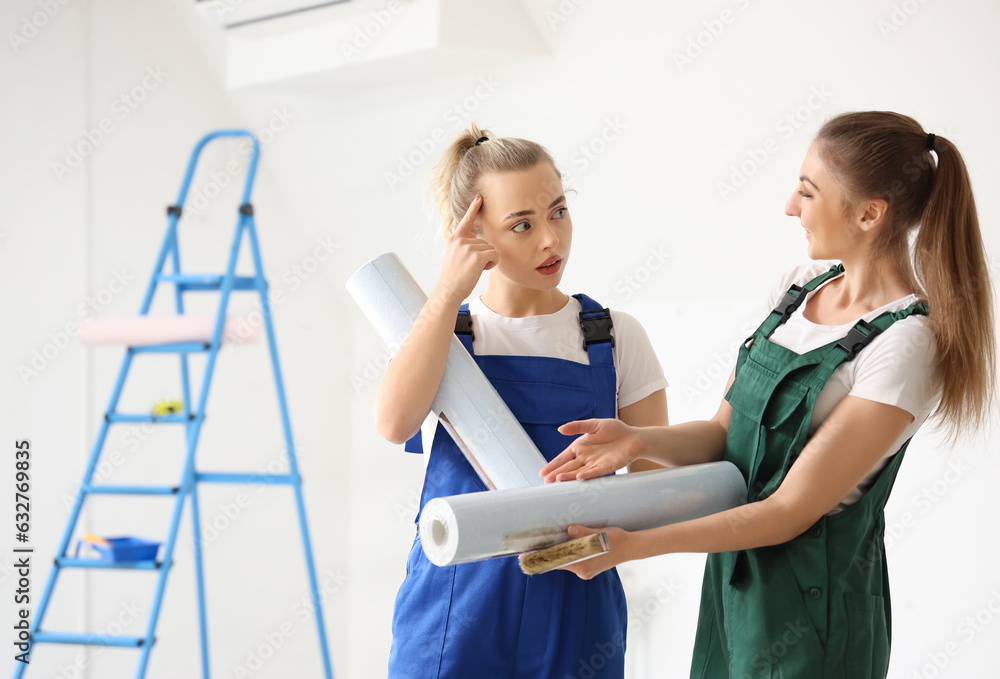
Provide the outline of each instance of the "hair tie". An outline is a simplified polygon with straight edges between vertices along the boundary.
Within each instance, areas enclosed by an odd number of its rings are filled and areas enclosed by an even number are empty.
[[[488,141],[488,137],[485,136],[481,136],[475,143],[475,145],[478,146],[483,143],[483,142]]]
[[[927,137],[926,146],[925,151],[935,151],[935,144],[936,134],[930,133]]]

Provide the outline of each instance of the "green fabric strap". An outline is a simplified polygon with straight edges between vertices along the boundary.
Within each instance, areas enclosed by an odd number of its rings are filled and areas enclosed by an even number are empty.
[[[790,302],[794,301],[796,307],[800,304],[805,295],[813,291],[828,280],[843,273],[844,269],[842,263],[833,266],[826,272],[812,279],[798,290],[789,289],[779,304],[768,316],[752,337],[769,337],[779,325],[785,322],[787,318],[782,307],[786,300]]]
[[[912,315],[928,315],[929,308],[926,302],[917,302],[901,310],[893,312],[884,312],[870,322],[859,321],[852,329],[851,333],[856,332],[864,336],[865,340],[865,346],[876,336],[886,330],[896,322],[905,319]],[[847,338],[830,344],[818,350],[826,349],[828,353],[813,375],[820,387],[825,384],[836,368],[843,363],[853,359],[857,353],[848,353],[844,347],[850,336],[850,332]]]

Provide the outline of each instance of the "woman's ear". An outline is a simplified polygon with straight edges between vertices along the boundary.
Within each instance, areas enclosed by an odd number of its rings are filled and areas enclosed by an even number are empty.
[[[860,226],[863,231],[868,232],[872,231],[880,226],[883,222],[888,209],[888,205],[886,201],[882,199],[872,199],[861,205]]]

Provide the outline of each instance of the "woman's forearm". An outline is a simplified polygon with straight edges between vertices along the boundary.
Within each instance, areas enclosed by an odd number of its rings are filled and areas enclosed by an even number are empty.
[[[722,458],[727,432],[720,422],[713,420],[695,421],[678,424],[667,427],[657,427],[637,428],[633,430],[638,443],[636,456],[668,466],[680,466],[718,461]]]
[[[748,504],[705,517],[670,525],[636,532],[632,534],[631,546],[627,548],[636,552],[631,558],[645,558],[661,554],[676,553],[714,553],[757,548],[785,543],[803,533],[810,525],[772,496],[765,500]]]

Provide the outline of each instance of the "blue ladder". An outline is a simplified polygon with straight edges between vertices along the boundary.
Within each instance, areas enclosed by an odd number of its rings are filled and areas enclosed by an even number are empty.
[[[219,291],[220,300],[210,341],[128,347],[59,546],[55,561],[38,604],[30,634],[31,649],[39,643],[53,643],[138,648],[141,652],[135,678],[144,678],[155,638],[154,634],[185,502],[190,499],[199,618],[202,672],[204,679],[210,678],[200,522],[197,489],[198,483],[257,484],[262,483],[291,486],[294,493],[326,679],[333,678],[299,475],[267,293],[268,289],[261,260],[250,197],[259,155],[259,143],[252,133],[244,130],[220,130],[202,137],[193,150],[175,205],[167,207],[168,226],[139,314],[147,315],[158,284],[173,284],[177,314],[184,314],[183,292]],[[233,473],[207,473],[196,470],[195,455],[214,367],[222,341],[228,303],[231,291],[255,291],[260,294],[261,312],[266,332],[289,464],[289,474]],[[224,275],[181,274],[177,226],[200,153],[207,142],[224,137],[247,137],[252,147],[235,232]],[[119,636],[43,631],[42,622],[60,571],[65,568],[120,568],[158,571],[158,579],[144,636]],[[110,495],[174,495],[175,500],[161,561],[112,562],[71,557],[67,553],[86,496],[95,494]],[[111,424],[124,422],[177,423],[186,426],[186,452],[179,486],[119,486],[91,483]],[[117,412],[119,398],[134,355],[148,352],[179,353],[184,410],[174,415],[141,415]],[[188,353],[206,352],[207,360],[196,409],[191,410]],[[254,276],[236,276],[235,267],[244,235],[248,238],[255,270]],[[29,665],[19,662],[12,677],[21,678]],[[163,273],[168,255],[172,261],[172,273]]]

